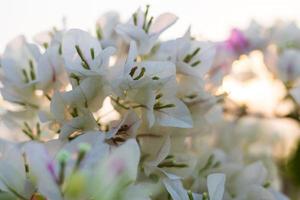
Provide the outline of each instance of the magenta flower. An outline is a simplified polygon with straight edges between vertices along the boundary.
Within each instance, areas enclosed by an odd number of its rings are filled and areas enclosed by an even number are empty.
[[[242,31],[238,29],[234,28],[233,30],[232,28],[229,38],[225,41],[225,45],[227,49],[232,51],[235,53],[239,54],[243,53],[248,50],[249,44],[248,40]]]

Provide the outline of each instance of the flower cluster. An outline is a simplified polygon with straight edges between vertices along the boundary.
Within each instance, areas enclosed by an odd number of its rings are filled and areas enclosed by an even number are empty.
[[[117,13],[111,12],[104,15],[96,22],[94,34],[78,29],[56,29],[36,35],[34,43],[30,43],[21,35],[9,43],[1,57],[1,93],[5,103],[5,111],[1,117],[7,126],[16,133],[18,142],[0,141],[0,194],[12,199],[33,200],[77,200],[87,199],[100,200],[125,199],[221,200],[250,200],[257,199],[284,200],[289,199],[280,192],[280,179],[276,172],[276,166],[270,157],[252,155],[243,145],[251,146],[251,141],[246,141],[235,132],[231,123],[227,123],[223,114],[223,101],[226,95],[219,90],[224,75],[228,72],[230,64],[241,54],[257,48],[262,48],[262,44],[267,42],[259,26],[255,24],[244,33],[237,29],[233,30],[229,39],[221,43],[196,40],[192,35],[190,28],[178,38],[162,42],[159,37],[177,21],[177,17],[169,12],[155,17],[151,16],[150,7],[139,9],[124,24]],[[279,50],[278,68],[288,73],[281,78],[293,81],[296,75],[294,69],[298,62],[297,50]],[[281,36],[275,33],[273,39]]]

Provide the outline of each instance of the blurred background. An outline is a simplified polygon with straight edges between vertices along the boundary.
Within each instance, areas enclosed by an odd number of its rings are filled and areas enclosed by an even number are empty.
[[[180,19],[171,30],[162,35],[162,38],[168,38],[183,33],[188,26],[192,24],[192,29],[194,33],[200,34],[206,38],[213,40],[223,40],[228,34],[230,29],[235,26],[242,28],[247,26],[253,18],[263,25],[268,25],[278,19],[285,20],[300,20],[300,16],[299,12],[300,4],[300,0],[211,0],[207,1],[201,0],[113,0],[106,1],[100,0],[53,0],[49,1],[45,0],[0,0],[0,23],[1,27],[0,42],[0,51],[2,52],[6,43],[19,34],[25,34],[28,38],[43,30],[47,30],[53,26],[60,26],[63,18],[68,27],[88,29],[94,26],[95,20],[102,14],[107,11],[114,10],[120,12],[123,19],[127,19],[138,6],[143,6],[149,3],[152,7],[153,15],[168,11],[176,14]]]

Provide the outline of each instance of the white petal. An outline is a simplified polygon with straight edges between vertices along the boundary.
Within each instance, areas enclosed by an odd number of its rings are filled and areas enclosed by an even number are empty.
[[[61,195],[58,187],[55,181],[53,176],[51,175],[47,166],[52,161],[43,145],[35,142],[30,142],[24,146],[24,150],[26,154],[30,171],[31,174],[36,177],[38,188],[38,192],[40,193],[48,199],[54,199],[61,200],[63,199]]]
[[[160,163],[167,157],[170,152],[171,145],[171,141],[169,136],[166,136],[165,138],[165,142],[161,146],[156,156],[156,159],[147,163],[148,164],[153,166],[157,166]]]
[[[223,198],[224,191],[225,179],[225,175],[223,174],[210,174],[207,178],[207,183],[208,191],[210,199],[211,200],[222,200]]]
[[[162,180],[167,190],[171,196],[173,200],[189,200],[189,198],[187,192],[183,187],[181,180],[171,180],[166,178]]]
[[[157,17],[153,24],[150,28],[150,33],[161,33],[171,26],[177,21],[178,17],[170,13],[164,13]]]
[[[135,62],[135,58],[136,59],[138,55],[136,42],[135,41],[131,41],[130,44],[127,57],[125,66],[124,70],[124,74],[129,74],[131,70],[134,66]]]
[[[107,162],[106,160],[106,165],[108,172],[117,173],[116,175],[120,175],[119,172],[126,174],[128,181],[135,181],[137,176],[138,166],[140,158],[140,150],[138,145],[135,139],[130,139],[113,151],[111,155],[109,157]]]
[[[68,81],[66,73],[64,70],[64,62],[62,58],[59,54],[58,52],[59,46],[50,46],[46,51],[39,60],[37,68],[37,78],[38,86],[39,88],[44,90],[51,89],[60,89],[61,86],[66,86],[66,85]]]

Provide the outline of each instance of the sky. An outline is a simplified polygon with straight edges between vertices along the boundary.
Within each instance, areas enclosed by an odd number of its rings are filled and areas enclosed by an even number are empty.
[[[234,27],[246,27],[251,20],[254,19],[263,24],[267,25],[273,22],[277,19],[286,20],[295,20],[300,21],[300,0],[151,0],[72,0],[0,0],[0,23],[1,27],[0,40],[0,53],[4,50],[6,43],[18,35],[23,34],[28,38],[32,38],[37,33],[49,29],[54,26],[61,26],[64,17],[68,28],[80,28],[86,30],[92,29],[97,18],[107,11],[114,10],[119,12],[124,20],[128,18],[139,6],[143,7],[148,4],[151,5],[151,13],[155,16],[164,12],[171,12],[177,15],[179,18],[178,22],[170,29],[162,35],[162,39],[173,37],[178,37],[183,34],[190,24],[192,27],[192,33],[196,35],[200,35],[208,39],[215,40],[220,40],[226,37],[230,29]]]

